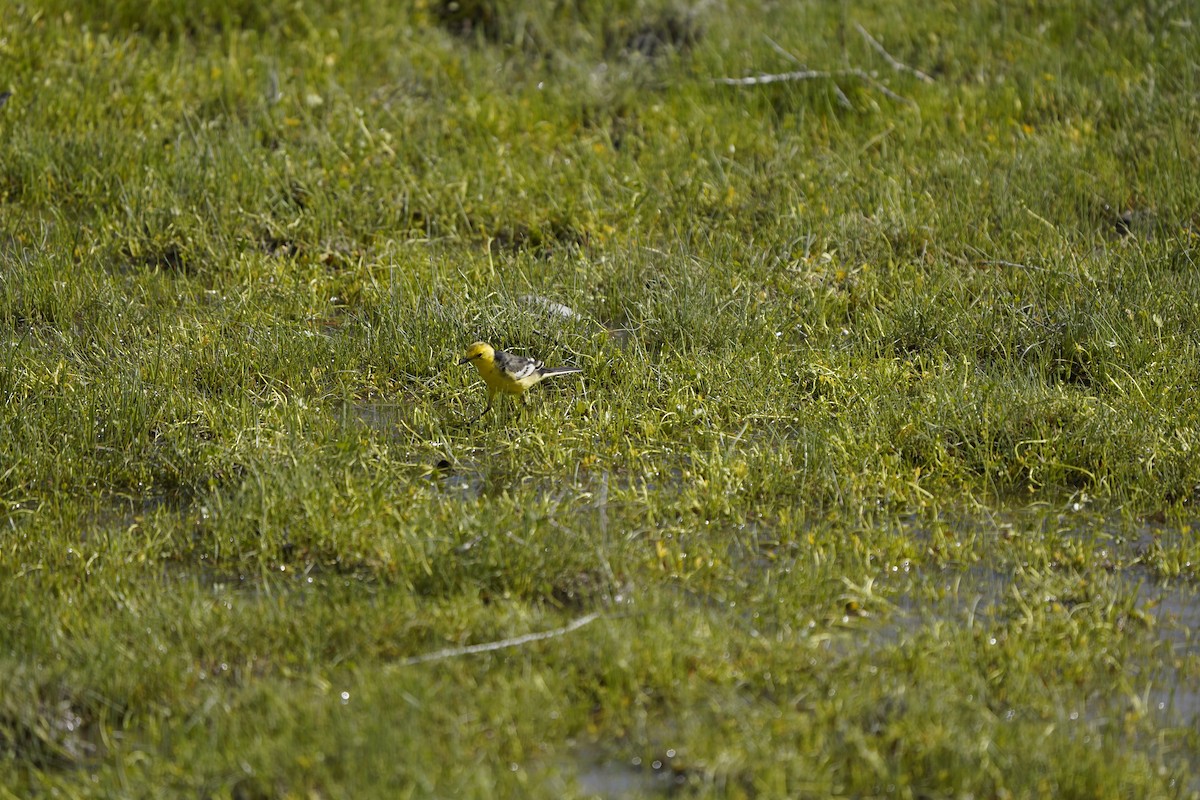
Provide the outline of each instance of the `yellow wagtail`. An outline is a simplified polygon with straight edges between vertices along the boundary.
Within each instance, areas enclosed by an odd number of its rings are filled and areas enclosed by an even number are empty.
[[[484,410],[476,419],[480,418],[490,410],[496,394],[500,392],[519,396],[546,377],[583,372],[581,369],[568,367],[546,368],[542,361],[497,350],[485,342],[479,341],[471,345],[459,361],[460,365],[468,363],[473,364],[488,386],[488,402]]]

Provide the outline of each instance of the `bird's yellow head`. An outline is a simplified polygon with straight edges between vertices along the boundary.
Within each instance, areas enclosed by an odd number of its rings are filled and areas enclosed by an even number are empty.
[[[484,341],[477,341],[468,347],[463,357],[459,360],[459,364],[475,363],[477,364],[481,361],[487,362],[493,360],[495,349]]]

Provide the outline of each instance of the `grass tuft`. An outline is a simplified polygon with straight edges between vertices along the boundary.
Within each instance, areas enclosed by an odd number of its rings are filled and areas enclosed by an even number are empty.
[[[941,796],[1194,797],[1197,791],[1196,527],[1200,318],[1197,21],[1187,4],[764,4],[441,2],[58,2],[16,6],[0,20],[7,86],[0,86],[0,571],[0,783],[16,796],[713,797]],[[487,391],[458,357],[475,339],[580,370],[481,412]],[[743,78],[807,71],[807,76],[749,85]]]

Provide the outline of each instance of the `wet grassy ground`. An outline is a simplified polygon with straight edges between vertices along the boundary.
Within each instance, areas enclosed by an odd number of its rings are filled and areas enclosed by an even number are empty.
[[[0,110],[0,668],[0,782],[12,796],[827,797],[1196,797],[1199,645],[1195,642],[1200,415],[1197,22],[1192,6],[793,4],[575,4],[529,10],[496,4],[108,3],[20,5],[0,21],[9,97]],[[486,398],[480,379],[455,360],[476,339],[580,369],[471,424]],[[748,86],[718,81],[804,70],[820,73]]]

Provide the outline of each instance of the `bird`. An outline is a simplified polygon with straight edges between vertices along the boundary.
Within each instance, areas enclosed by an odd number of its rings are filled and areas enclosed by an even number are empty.
[[[473,364],[488,386],[488,400],[485,409],[475,419],[479,419],[491,409],[496,394],[501,392],[514,395],[521,395],[531,387],[547,377],[583,372],[581,369],[569,367],[546,368],[542,361],[494,349],[489,343],[478,341],[468,347],[458,365]]]

